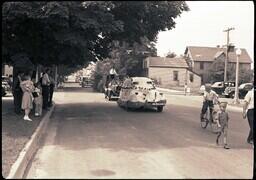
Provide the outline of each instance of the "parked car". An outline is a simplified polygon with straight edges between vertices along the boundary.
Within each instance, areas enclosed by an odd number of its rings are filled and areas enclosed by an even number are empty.
[[[2,81],[2,96],[4,96],[9,92],[11,92],[11,88],[9,84],[6,82]]]
[[[163,108],[166,104],[166,99],[163,93],[161,93],[157,91],[152,80],[146,77],[133,77],[125,80],[121,88],[120,95],[120,96],[117,102],[120,107],[123,107],[128,109],[130,108],[134,109],[141,108],[156,108],[158,112],[162,112]]]
[[[84,87],[92,87],[92,83],[90,79],[87,77],[82,77],[81,86]]]
[[[2,96],[5,96],[7,94],[6,91],[5,87],[2,83]]]
[[[213,84],[212,84],[211,88],[212,86],[212,90],[214,90],[217,94],[222,95],[223,95],[224,92],[227,87],[235,87],[235,82],[229,81],[231,82],[224,82],[226,83],[222,82],[216,82]]]
[[[9,77],[5,76],[2,76],[2,96],[4,96],[9,92],[11,92],[11,87],[9,83]]]
[[[245,84],[241,84],[238,88],[239,90],[239,94],[238,94],[240,99],[243,99],[247,93],[248,91],[252,89],[254,85],[251,83],[243,83]],[[223,95],[225,95],[225,97],[230,98],[234,98],[235,94],[235,87],[227,87],[224,92]]]

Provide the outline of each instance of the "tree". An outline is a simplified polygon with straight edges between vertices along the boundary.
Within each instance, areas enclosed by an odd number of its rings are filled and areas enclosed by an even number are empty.
[[[212,82],[210,83],[216,82],[223,81],[224,75],[224,61],[220,59],[214,61],[206,74],[207,74],[207,77],[206,82]],[[253,70],[249,70],[245,68],[239,68],[239,84],[250,82],[253,78]],[[230,65],[230,63],[227,67],[227,77],[228,81],[235,81],[236,77],[236,73],[235,75],[236,70],[236,66]]]
[[[177,56],[174,52],[168,51],[170,52],[168,52],[166,57],[171,58],[173,58]]]
[[[253,76],[254,70],[249,70],[246,68],[239,68],[239,74],[238,81],[239,79],[239,84],[251,82],[253,80],[254,74]],[[230,77],[231,82],[232,81],[235,81],[236,77],[235,76],[235,72],[234,70]]]
[[[114,66],[115,69],[119,75],[123,76],[127,75],[132,76],[139,76],[143,75],[143,68],[142,64],[144,59],[148,56],[156,56],[157,52],[156,48],[155,47],[155,43],[151,42],[147,39],[145,38],[141,38],[141,42],[139,43],[135,43],[131,46],[127,43],[121,43],[117,41],[115,42],[114,43],[112,52],[110,54],[110,58],[106,58],[103,62],[98,62],[96,67],[97,67],[94,75],[95,79],[95,85],[94,87],[96,91],[97,89],[97,85],[100,81],[101,80],[105,81],[105,77],[109,72],[110,69]]]
[[[174,19],[184,11],[188,10],[186,3],[182,1],[176,1],[172,2],[166,1],[131,2],[127,1],[75,1],[71,1],[59,2],[53,1],[51,2],[4,2],[2,10],[2,37],[3,41],[2,46],[3,53],[2,56],[5,62],[12,63],[10,59],[11,56],[22,51],[28,54],[33,63],[46,65],[55,64],[60,64],[81,65],[88,61],[94,61],[108,57],[111,50],[111,44],[115,39],[121,42],[125,41],[131,44],[134,42],[140,42],[140,37],[146,36],[150,41],[154,41],[158,32],[163,30],[175,28]]]

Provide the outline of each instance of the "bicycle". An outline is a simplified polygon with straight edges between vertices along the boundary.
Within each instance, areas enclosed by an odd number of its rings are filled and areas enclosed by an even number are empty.
[[[210,107],[209,107],[206,112],[202,118],[200,118],[200,124],[203,129],[206,129],[208,125],[209,124],[210,124],[211,130],[211,132],[215,134],[219,132],[219,128],[216,121],[214,121],[215,117],[217,113],[217,112],[214,108],[213,106],[212,108]],[[210,108],[212,109],[212,114],[210,114]],[[219,104],[219,102],[216,103]],[[216,104],[215,102],[214,106]],[[212,118],[209,117],[211,116]]]

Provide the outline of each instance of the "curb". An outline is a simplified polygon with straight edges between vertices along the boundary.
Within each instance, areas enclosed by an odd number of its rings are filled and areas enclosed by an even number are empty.
[[[42,138],[46,128],[50,120],[50,117],[55,107],[55,103],[53,103],[53,105],[51,108],[45,115],[42,119],[39,125],[36,129],[35,131],[28,142],[26,144],[24,148],[23,148],[14,164],[12,166],[10,170],[9,175],[5,178],[8,179],[22,179],[26,169],[31,160],[33,156],[36,152],[40,144],[41,143],[39,143]]]

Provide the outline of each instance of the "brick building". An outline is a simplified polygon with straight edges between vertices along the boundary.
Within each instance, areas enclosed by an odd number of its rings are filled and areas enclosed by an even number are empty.
[[[226,58],[226,48],[216,47],[206,47],[188,46],[185,51],[185,56],[188,63],[191,69],[202,77],[202,83],[206,83],[207,76],[207,72],[210,70],[211,66],[214,61],[222,61],[224,62]],[[246,50],[242,48],[241,51],[241,55],[239,59],[239,68],[244,68],[250,70],[252,61]],[[235,49],[233,52],[229,52],[228,56],[229,58],[228,65],[229,67],[234,66],[231,68],[235,69],[236,65],[236,61],[237,55],[236,57]]]
[[[143,65],[144,75],[157,81],[161,87],[167,88],[180,87],[184,87],[185,83],[193,90],[193,89],[197,90],[200,88],[201,82],[201,77],[197,74],[190,70],[188,65],[184,58],[175,58],[153,57],[148,57],[143,61]]]

